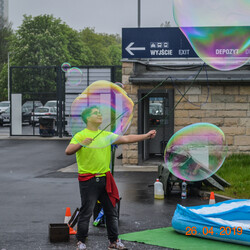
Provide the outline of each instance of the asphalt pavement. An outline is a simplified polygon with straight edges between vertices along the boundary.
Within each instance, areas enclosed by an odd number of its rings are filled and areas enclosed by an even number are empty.
[[[50,223],[63,223],[66,209],[66,207],[70,207],[72,213],[80,204],[80,197],[79,193],[76,169],[71,170],[70,166],[75,166],[75,156],[66,156],[64,152],[69,140],[34,139],[20,138],[22,139],[0,139],[0,146],[0,250],[8,250],[21,249],[28,250],[41,249],[45,250],[54,249],[76,249],[76,240],[74,236],[70,236],[70,241],[66,243],[51,243],[49,240],[49,232],[48,228]],[[171,222],[177,203],[189,206],[206,204],[209,202],[198,196],[193,196],[189,197],[185,200],[181,200],[179,191],[174,192],[163,200],[155,200],[153,196],[153,184],[157,176],[157,166],[151,166],[154,168],[134,167],[122,167],[117,159],[119,166],[116,161],[114,176],[121,196],[120,216],[119,223],[120,233],[125,233],[171,226]],[[90,250],[101,249],[107,249],[108,241],[106,235],[106,228],[102,227],[93,227],[91,224],[89,234],[87,245]],[[156,250],[165,248],[130,242],[124,242],[129,249],[143,249]],[[68,171],[62,171],[68,169]]]

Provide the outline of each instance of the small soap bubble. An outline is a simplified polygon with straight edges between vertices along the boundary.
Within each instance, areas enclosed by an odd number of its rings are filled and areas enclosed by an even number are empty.
[[[73,67],[71,68],[67,71],[66,76],[67,80],[66,83],[67,84],[71,86],[76,86],[80,85],[83,81],[84,77],[83,73],[81,69],[76,67]]]
[[[65,64],[64,62],[61,66],[62,71],[66,73],[71,67],[70,63],[65,62]]]

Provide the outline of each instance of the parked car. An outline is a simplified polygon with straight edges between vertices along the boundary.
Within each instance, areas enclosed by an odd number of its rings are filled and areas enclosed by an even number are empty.
[[[24,107],[22,109],[22,123],[27,123],[31,124],[31,113],[29,109]]]
[[[5,124],[9,124],[10,122],[10,108],[8,108],[0,114],[0,125],[3,126]]]
[[[163,115],[163,107],[161,103],[150,103],[149,110],[149,114],[152,115]]]
[[[4,101],[0,102],[0,114],[7,110],[10,106],[10,101]]]
[[[39,123],[39,118],[52,118],[56,119],[57,115],[57,111],[55,107],[47,107],[44,106],[36,108],[34,112],[32,112],[31,117],[31,123],[35,126],[36,123]]]
[[[0,125],[3,126],[5,124],[9,124],[10,122],[10,107],[6,110],[0,115]],[[29,123],[30,125],[31,119],[31,114],[27,108],[22,108],[22,123]]]
[[[33,112],[35,108],[43,106],[42,102],[40,101],[27,101],[21,106],[24,108],[26,108],[30,111],[28,112]]]
[[[49,100],[51,101],[47,101],[44,106],[47,107],[57,107],[57,101],[55,100]]]

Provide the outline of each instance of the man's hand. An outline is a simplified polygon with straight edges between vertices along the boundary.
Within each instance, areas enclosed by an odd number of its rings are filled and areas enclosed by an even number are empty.
[[[86,146],[90,144],[93,140],[92,138],[87,138],[81,142],[81,145],[80,143],[74,144],[69,144],[66,149],[65,151],[66,155],[71,155],[75,153],[83,147],[83,145]]]
[[[84,138],[86,139],[82,141],[81,144],[86,146],[90,144],[93,140],[92,138]]]
[[[117,145],[121,144],[132,143],[142,141],[148,139],[152,139],[154,138],[156,134],[156,130],[153,130],[149,131],[149,132],[145,134],[133,135],[127,135],[118,137],[118,139],[113,143]]]
[[[147,138],[148,139],[153,139],[156,135],[156,130],[151,130],[146,134]]]

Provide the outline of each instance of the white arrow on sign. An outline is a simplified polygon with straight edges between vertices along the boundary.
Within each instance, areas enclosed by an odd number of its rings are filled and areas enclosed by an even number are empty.
[[[144,50],[147,48],[143,47],[133,47],[132,49],[132,47],[134,44],[134,42],[131,42],[125,49],[130,55],[134,55],[135,54],[131,51],[134,50]]]

